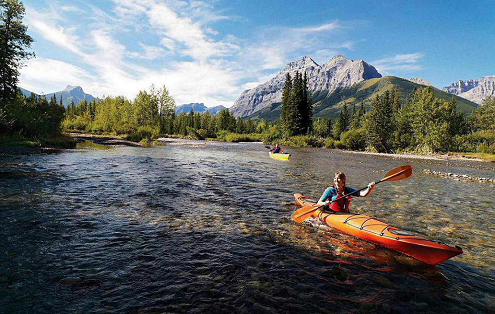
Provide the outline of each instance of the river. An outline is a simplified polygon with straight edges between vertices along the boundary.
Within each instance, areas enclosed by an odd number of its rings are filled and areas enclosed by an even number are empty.
[[[495,185],[490,183],[458,181],[425,173],[424,169],[495,178],[495,164],[472,161],[443,161],[375,156],[322,149],[292,149],[293,159],[287,162],[270,159],[266,148],[260,143],[242,143],[238,144],[187,142],[155,148],[116,147],[109,150],[69,150],[58,153],[0,157],[0,312],[100,312],[111,313],[134,312],[324,312],[494,312],[495,306]],[[295,209],[293,195],[297,192],[316,197],[332,182],[334,171],[341,170],[347,174],[349,186],[360,188],[383,177],[387,171],[404,164],[414,166],[414,177],[403,181],[382,183],[371,197],[353,199],[353,211],[376,217],[395,226],[423,234],[429,238],[462,247],[465,253],[437,267],[428,267],[400,254],[314,224],[297,225],[289,218]]]

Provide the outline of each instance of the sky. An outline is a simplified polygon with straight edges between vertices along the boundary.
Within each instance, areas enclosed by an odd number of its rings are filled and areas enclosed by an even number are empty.
[[[122,96],[132,99],[142,90],[165,86],[178,104],[201,102],[210,107],[220,105],[230,107],[244,90],[265,82],[278,73],[288,63],[309,55],[319,64],[327,63],[333,56],[340,54],[354,60],[363,60],[376,67],[382,75],[391,75],[407,78],[422,78],[441,88],[459,80],[477,79],[495,74],[495,1],[436,1],[432,0],[348,1],[226,0],[65,0],[23,0],[26,11],[24,22],[34,40],[31,48],[37,56],[27,61],[21,71],[19,86],[37,93],[48,93],[62,90],[68,85],[81,86],[85,92],[97,97]]]

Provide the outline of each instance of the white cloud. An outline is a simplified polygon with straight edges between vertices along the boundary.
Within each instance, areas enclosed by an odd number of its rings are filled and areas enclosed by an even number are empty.
[[[20,75],[21,86],[33,92],[40,94],[58,91],[66,87],[66,85],[79,85],[87,87],[91,87],[89,85],[93,76],[82,68],[58,60],[42,58],[37,58],[35,59],[31,59],[27,62],[25,67],[21,68]],[[44,82],[41,86],[40,82]]]
[[[148,60],[155,60],[160,58],[166,55],[167,54],[166,50],[161,47],[156,46],[152,46],[141,43],[139,44],[142,49],[142,52],[129,52],[129,56],[134,58]]]
[[[192,102],[203,102],[209,105],[220,105],[230,106],[244,89],[266,81],[288,62],[305,54],[311,55],[318,51],[317,56],[353,49],[353,42],[348,41],[342,42],[330,41],[332,34],[341,29],[342,25],[338,21],[303,27],[279,27],[259,28],[252,39],[240,39],[230,34],[220,34],[210,23],[234,18],[215,11],[212,4],[202,1],[115,0],[111,12],[84,2],[78,3],[79,7],[70,6],[64,9],[68,14],[79,9],[90,13],[77,20],[59,13],[51,6],[43,13],[27,7],[27,18],[30,30],[34,30],[43,39],[57,47],[57,55],[62,55],[64,60],[77,59],[80,67],[46,56],[43,51],[36,53],[41,57],[28,63],[21,76],[21,86],[36,92],[51,92],[62,89],[67,84],[82,86],[85,91],[99,97],[123,95],[131,99],[141,90],[147,89],[153,84],[157,86],[166,85],[178,104]]]
[[[412,53],[410,54],[399,54],[392,57],[388,57],[377,60],[371,62],[377,69],[377,70],[383,74],[387,74],[396,71],[413,72],[422,70],[423,68],[420,63],[424,57],[424,53]]]
[[[26,19],[30,30],[34,29],[38,33],[47,40],[62,48],[66,49],[76,54],[80,54],[78,47],[77,49],[79,39],[74,33],[76,29],[70,28],[66,28],[59,26],[57,26],[44,21],[51,21],[54,14],[48,14],[44,15],[40,13],[30,9],[28,9]]]
[[[337,21],[333,21],[335,22],[325,24],[308,27],[294,28],[292,28],[293,31],[298,32],[305,34],[328,32],[336,30],[342,28],[341,24]]]

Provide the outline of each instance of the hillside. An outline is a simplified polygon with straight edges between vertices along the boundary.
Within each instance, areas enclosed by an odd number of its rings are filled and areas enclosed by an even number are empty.
[[[339,114],[342,107],[346,104],[350,106],[364,103],[367,107],[373,97],[393,88],[397,88],[400,92],[403,98],[406,99],[418,88],[424,88],[424,86],[398,77],[389,76],[387,77],[369,79],[356,84],[349,88],[339,89],[331,93],[325,92],[316,92],[311,95],[314,102],[313,109],[314,117],[336,118]],[[434,88],[435,95],[441,99],[448,100],[455,99],[457,103],[457,107],[458,111],[470,114],[478,105],[458,96],[447,93],[438,89]],[[261,118],[273,121],[279,119],[281,112],[281,103],[275,103],[270,106],[254,113],[248,118]]]

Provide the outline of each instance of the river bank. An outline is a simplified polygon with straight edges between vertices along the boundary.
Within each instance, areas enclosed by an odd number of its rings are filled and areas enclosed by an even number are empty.
[[[0,139],[0,153],[16,154],[35,153],[56,152],[62,149],[78,148],[77,145],[85,142],[92,142],[98,145],[110,146],[119,145],[138,147],[149,147],[162,144],[183,145],[190,143],[190,145],[206,144],[208,142],[226,142],[230,143],[249,142],[257,142],[261,140],[258,137],[254,138],[247,135],[239,137],[236,135],[234,140],[228,140],[220,138],[195,139],[188,136],[180,136],[182,135],[160,137],[153,141],[142,141],[138,142],[127,140],[125,135],[120,136],[116,135],[83,133],[76,133],[70,132],[54,138],[46,140],[34,140],[15,137]],[[449,161],[450,160],[491,162],[495,162],[495,155],[491,154],[459,152],[451,152],[444,154],[427,154],[429,155],[407,153],[403,154],[385,153],[346,150],[335,148],[315,147],[322,149],[334,149],[352,154],[363,154],[368,155],[383,156],[400,159],[416,159],[439,160]],[[300,146],[287,145],[287,147],[294,149]]]

